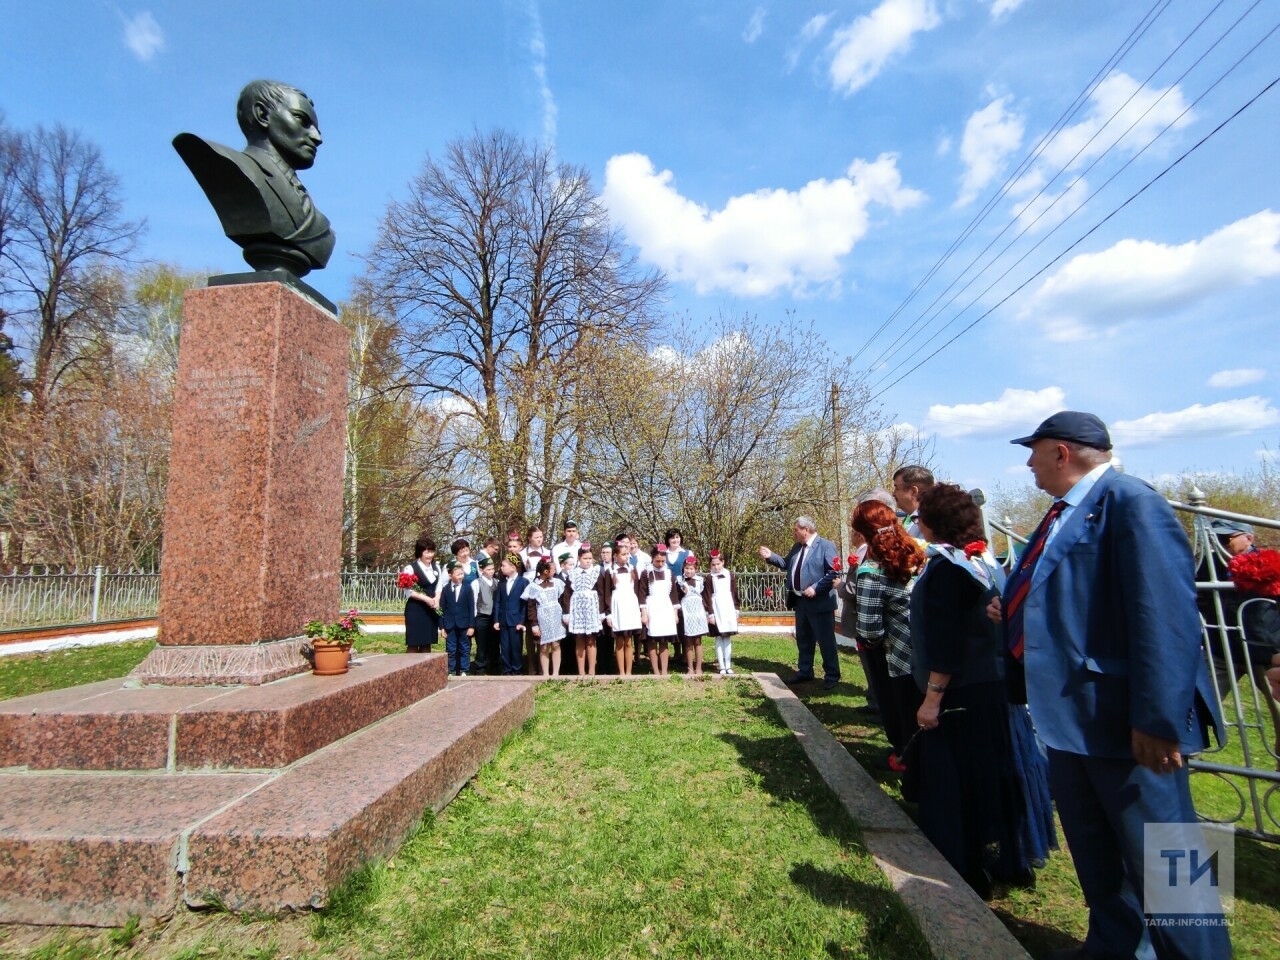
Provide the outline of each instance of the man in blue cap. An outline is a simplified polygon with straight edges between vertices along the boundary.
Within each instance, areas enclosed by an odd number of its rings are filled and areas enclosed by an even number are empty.
[[[1190,545],[1167,502],[1151,486],[1111,468],[1111,440],[1104,422],[1092,414],[1065,410],[1046,419],[1032,434],[1011,441],[1030,448],[1028,463],[1037,485],[1056,500],[1030,538],[1001,598],[993,600],[988,614],[1004,624],[1011,700],[1028,703],[1038,734],[1048,748],[1052,791],[1090,914],[1085,944],[1049,955],[1056,958],[1174,958],[1224,960],[1230,956],[1229,937],[1215,890],[1209,910],[1197,908],[1195,925],[1149,925],[1144,910],[1144,838],[1148,824],[1171,824],[1188,849],[1203,842],[1189,790],[1187,755],[1205,749],[1208,724],[1222,737],[1221,722],[1203,659]]]

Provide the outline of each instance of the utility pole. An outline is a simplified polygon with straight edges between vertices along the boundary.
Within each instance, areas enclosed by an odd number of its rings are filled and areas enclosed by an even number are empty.
[[[832,423],[835,465],[835,496],[839,521],[841,552],[841,559],[849,557],[849,542],[848,519],[842,494],[842,431],[839,400],[839,387],[837,382],[833,380],[831,386]]]

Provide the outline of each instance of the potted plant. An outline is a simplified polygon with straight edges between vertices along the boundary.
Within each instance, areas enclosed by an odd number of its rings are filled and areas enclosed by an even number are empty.
[[[334,676],[344,674],[349,670],[349,655],[352,644],[361,633],[362,620],[358,618],[356,609],[352,608],[335,621],[312,620],[305,626],[305,635],[311,642],[313,673],[320,676]]]

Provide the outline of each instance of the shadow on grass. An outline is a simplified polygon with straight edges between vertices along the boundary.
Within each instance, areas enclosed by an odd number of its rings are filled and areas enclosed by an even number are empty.
[[[1046,956],[1051,952],[1079,946],[1082,942],[1057,928],[1019,916],[1000,906],[993,906],[993,912],[1021,945],[1035,958]]]
[[[908,944],[921,936],[913,921],[895,893],[885,888],[862,881],[843,872],[825,869],[807,861],[794,866],[790,872],[791,881],[816,901],[828,906],[857,912],[865,917],[867,926],[863,944],[867,956],[873,958],[922,957],[930,955],[924,946],[924,953],[913,952]],[[828,956],[845,957],[863,955],[829,941],[825,948]]]
[[[728,732],[716,735],[737,750],[742,765],[749,770],[760,788],[781,803],[795,803],[804,808],[820,833],[865,857],[867,853],[859,828],[807,759],[790,731],[777,737],[751,739]],[[867,933],[864,945],[870,957],[928,956],[928,951],[910,913],[892,890],[840,873],[823,870],[810,863],[796,865],[791,872],[792,880],[821,902],[853,910],[867,918]],[[751,706],[752,711],[782,725],[773,703],[759,700]],[[831,942],[825,947],[829,956],[840,957],[859,955]],[[919,952],[902,953],[904,943],[918,942]]]

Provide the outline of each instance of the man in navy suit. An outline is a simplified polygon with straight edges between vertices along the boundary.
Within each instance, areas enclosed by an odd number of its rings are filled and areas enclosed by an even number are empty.
[[[817,536],[815,520],[802,515],[793,524],[794,545],[785,558],[762,545],[758,553],[766,562],[785,571],[787,578],[787,607],[795,611],[795,632],[798,651],[797,673],[787,682],[792,684],[808,682],[814,679],[815,645],[821,652],[824,674],[824,688],[831,689],[839,683],[840,675],[834,623],[837,598],[832,586],[839,575],[836,565],[838,550],[832,542]]]
[[[1201,925],[1148,926],[1143,907],[1144,829],[1149,824],[1185,824],[1186,848],[1203,840],[1191,799],[1185,756],[1205,749],[1208,724],[1222,737],[1221,722],[1203,656],[1190,544],[1167,502],[1151,487],[1110,467],[1111,440],[1103,422],[1092,414],[1064,411],[1045,420],[1034,433],[1011,442],[1030,448],[1028,463],[1038,487],[1055,497],[1055,503],[1032,536],[1001,597],[992,601],[988,614],[1004,624],[1011,699],[1024,692],[1039,736],[1048,748],[1051,788],[1090,914],[1085,944],[1050,955],[1059,958],[1178,958],[1214,960],[1230,957],[1230,943],[1216,898]]]

